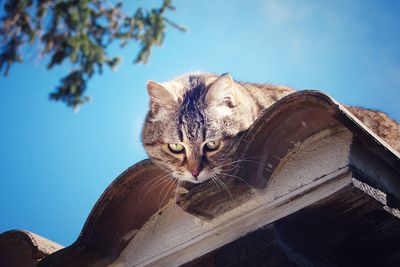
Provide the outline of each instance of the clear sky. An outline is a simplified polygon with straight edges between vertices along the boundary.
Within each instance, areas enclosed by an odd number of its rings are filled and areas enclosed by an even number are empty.
[[[177,10],[168,17],[189,27],[188,34],[169,29],[163,46],[154,50],[148,65],[131,65],[136,50],[132,48],[121,51],[115,47],[112,52],[124,55],[124,60],[116,72],[108,71],[90,81],[88,93],[94,100],[75,113],[63,104],[49,101],[48,95],[68,69],[46,70],[45,63],[32,60],[12,68],[9,77],[0,79],[0,232],[18,228],[27,229],[64,245],[68,245],[75,241],[91,209],[106,187],[125,169],[146,157],[140,142],[139,137],[148,102],[145,86],[147,80],[164,81],[189,71],[200,70],[221,73],[229,72],[235,78],[242,81],[278,83],[292,86],[298,89],[321,89],[343,103],[379,109],[400,121],[400,1],[264,1],[179,0],[175,2]],[[158,6],[161,1],[150,1],[151,5]]]

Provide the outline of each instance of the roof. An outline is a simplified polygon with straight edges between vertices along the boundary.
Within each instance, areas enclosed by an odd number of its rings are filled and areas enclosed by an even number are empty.
[[[348,221],[355,225],[354,217],[368,219],[379,210],[380,219],[399,230],[400,182],[400,155],[386,143],[367,128],[344,107],[327,95],[318,91],[300,91],[283,98],[265,111],[238,145],[237,157],[241,160],[224,179],[229,194],[211,181],[198,185],[179,195],[175,203],[176,194],[169,177],[149,160],[139,162],[120,175],[105,191],[92,210],[78,239],[70,246],[44,257],[39,266],[79,266],[92,264],[118,266],[175,266],[185,264],[189,266],[201,266],[201,262],[213,260],[235,242],[255,231],[263,229],[272,234],[267,238],[281,253],[280,263],[290,261],[300,265],[308,256],[307,252],[300,251],[301,257],[294,257],[292,244],[298,244],[298,240],[281,241],[293,222],[304,224],[308,218],[314,218],[325,229],[331,229],[331,238],[346,227],[334,227],[318,215],[322,208],[328,210],[342,221]],[[385,259],[389,262],[400,258],[393,250],[386,249]],[[378,233],[370,230],[377,225],[372,224],[351,239],[360,239],[364,232]],[[344,238],[331,243],[341,246],[349,241]],[[4,233],[0,238],[0,247],[4,252]],[[400,232],[391,233],[400,241]],[[332,254],[333,248],[327,245],[328,255]],[[400,244],[396,243],[391,245],[399,251]],[[378,225],[381,220],[372,220]],[[379,243],[383,249],[385,242]],[[299,229],[310,230],[305,226]]]

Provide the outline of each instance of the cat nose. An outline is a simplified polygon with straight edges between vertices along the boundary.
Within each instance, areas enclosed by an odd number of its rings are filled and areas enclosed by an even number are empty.
[[[200,170],[195,170],[191,171],[191,173],[194,177],[198,177],[200,172],[198,171]]]
[[[197,178],[199,175],[202,169],[201,163],[200,160],[196,159],[188,159],[187,166],[187,170],[191,173],[194,178]]]

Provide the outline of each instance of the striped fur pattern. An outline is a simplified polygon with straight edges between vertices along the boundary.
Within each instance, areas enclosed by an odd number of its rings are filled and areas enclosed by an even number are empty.
[[[150,98],[150,109],[147,115],[142,133],[142,141],[148,154],[154,161],[172,172],[173,177],[180,181],[188,181],[194,183],[200,183],[217,176],[228,163],[234,161],[234,153],[239,140],[264,109],[283,97],[293,92],[292,88],[273,85],[262,85],[241,83],[233,81],[231,76],[227,74],[219,76],[207,73],[191,73],[176,78],[168,82],[162,83],[149,82],[147,86]],[[167,144],[181,144],[185,149],[180,153],[174,153]],[[218,149],[211,151],[207,149],[206,144],[215,141],[219,142]]]

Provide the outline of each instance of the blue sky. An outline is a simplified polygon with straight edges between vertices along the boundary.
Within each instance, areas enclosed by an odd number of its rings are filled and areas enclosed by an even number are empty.
[[[136,50],[134,46],[122,51],[114,47],[112,53],[123,55],[124,60],[116,72],[108,71],[90,81],[88,93],[94,100],[83,107],[76,114],[62,104],[49,101],[48,95],[68,69],[64,67],[48,72],[45,67],[45,63],[32,60],[12,68],[9,77],[0,77],[0,179],[1,183],[0,206],[0,232],[18,228],[27,229],[64,245],[69,245],[76,239],[93,205],[113,179],[130,166],[146,157],[140,142],[139,137],[148,102],[145,87],[146,80],[164,81],[188,71],[200,70],[221,73],[229,72],[235,78],[243,81],[285,84],[299,89],[321,89],[343,103],[381,109],[400,122],[400,15],[400,1],[223,1],[199,1],[175,0],[176,12],[169,15],[171,19],[188,27],[189,33],[181,33],[169,28],[163,47],[155,49],[147,65],[131,65]],[[151,5],[158,5],[160,1],[150,1]]]

